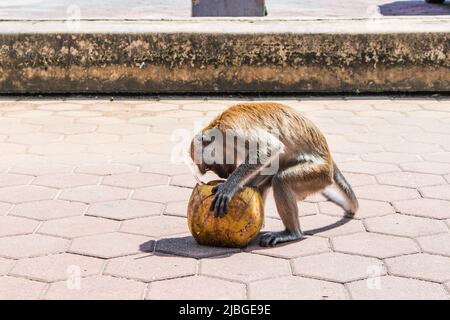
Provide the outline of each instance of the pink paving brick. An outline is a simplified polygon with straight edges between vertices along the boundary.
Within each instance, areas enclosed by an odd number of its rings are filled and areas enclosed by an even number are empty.
[[[173,279],[154,282],[149,285],[149,289],[146,298],[149,299],[166,300],[183,299],[190,300],[194,299],[209,300],[225,300],[246,299],[246,289],[244,284],[207,277],[201,276],[191,276],[177,279]]]
[[[362,300],[436,300],[448,300],[448,295],[443,287],[436,283],[428,282],[419,280],[400,277],[388,276],[384,276],[384,277],[362,280],[348,284],[349,291],[353,299]]]
[[[83,278],[77,288],[76,283],[71,287],[67,286],[67,281],[56,282],[51,285],[43,298],[53,300],[57,299],[60,300],[118,300],[133,300],[142,299],[144,294],[145,284],[135,281],[107,276],[92,276],[94,277]]]
[[[200,273],[204,275],[214,276],[219,278],[247,282],[276,277],[290,274],[290,270],[288,261],[280,259],[247,253],[238,253],[226,257],[218,258],[206,258],[201,260],[200,265]],[[254,267],[258,264],[258,268]]]
[[[450,281],[450,257],[445,257],[437,255],[427,254],[415,254],[411,255],[407,255],[384,260],[387,266],[390,274],[405,277],[442,283]]]
[[[120,222],[106,219],[87,216],[80,216],[78,217],[71,217],[47,221],[43,222],[39,228],[37,233],[56,236],[66,238],[74,238],[91,235],[117,231],[119,228]]]
[[[36,229],[39,224],[37,221],[32,220],[18,217],[10,216],[0,216],[0,237],[24,234],[28,234],[32,233]]]
[[[38,281],[51,282],[67,280],[73,275],[84,277],[98,274],[105,262],[100,259],[78,255],[62,253],[60,254],[31,258],[21,260],[16,263],[9,273],[11,275],[32,279]]]
[[[323,253],[331,251],[328,240],[320,237],[312,236],[306,236],[303,240],[278,246],[273,248],[268,248],[260,247],[256,240],[247,249],[246,247],[246,251],[254,253],[273,257],[289,259],[298,257],[311,255]]]
[[[448,231],[445,225],[442,221],[398,214],[386,215],[388,216],[370,218],[365,220],[366,229],[371,232],[396,235],[398,236],[413,237],[440,233]]]
[[[348,299],[348,296],[343,285],[331,282],[327,282],[319,280],[299,277],[286,277],[254,282],[249,285],[249,299],[266,299],[270,300],[289,299],[326,300],[335,300]]]
[[[111,258],[129,255],[139,253],[144,250],[143,248],[151,239],[141,236],[122,233],[117,232],[86,236],[74,239],[71,244],[69,251],[73,253],[102,258]]]
[[[197,261],[191,258],[167,256],[163,255],[145,255],[125,257],[112,260],[106,266],[104,273],[110,275],[147,282],[182,277],[196,274],[197,266]]]
[[[332,239],[332,244],[335,251],[340,252],[380,258],[387,258],[407,254],[419,252],[419,249],[417,245],[413,240],[405,238],[371,233],[358,233],[354,234],[336,237]]]
[[[12,277],[0,277],[0,299],[5,300],[35,300],[40,298],[44,291],[46,285],[43,283],[20,278]]]
[[[47,255],[48,254],[64,252],[67,248],[69,244],[69,241],[64,239],[45,235],[28,234],[26,235],[20,235],[0,238],[0,256],[19,259],[19,258],[23,258]]]
[[[158,101],[146,99],[97,99],[89,98],[1,100],[0,135],[0,298],[51,299],[289,299],[448,299],[450,292],[449,264],[450,202],[447,191],[450,180],[449,135],[450,113],[442,110],[443,102],[433,98],[350,97],[280,98],[280,102],[290,104],[310,117],[326,134],[334,159],[356,192],[361,207],[353,220],[343,219],[344,211],[317,193],[299,203],[300,225],[308,234],[304,240],[266,248],[259,247],[257,238],[244,249],[199,246],[189,233],[186,220],[187,202],[196,183],[186,165],[171,163],[174,144],[168,142],[175,129],[182,128],[192,131],[197,120],[208,122],[228,105],[249,99],[206,98],[162,99]],[[270,193],[265,207],[266,223],[263,231],[284,229]],[[81,275],[79,283],[73,275]]]
[[[386,270],[382,262],[378,259],[358,256],[354,255],[337,253],[324,253],[322,254],[298,258],[293,261],[293,274],[298,275],[336,282],[341,282],[343,283],[368,278],[370,275],[371,270],[378,270],[380,276],[385,274]],[[328,264],[331,266],[327,268],[323,268],[323,266]]]

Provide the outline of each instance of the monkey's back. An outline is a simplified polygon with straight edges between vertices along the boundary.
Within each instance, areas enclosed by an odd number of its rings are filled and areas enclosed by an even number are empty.
[[[275,129],[279,134],[279,140],[288,148],[303,148],[306,152],[315,151],[324,156],[329,156],[329,150],[328,145],[324,136],[316,125],[301,113],[288,106],[279,103],[265,102],[256,102],[254,103],[244,103],[231,106],[213,120],[208,127],[209,128],[217,126],[223,130],[229,129],[237,131],[259,129],[270,131]]]

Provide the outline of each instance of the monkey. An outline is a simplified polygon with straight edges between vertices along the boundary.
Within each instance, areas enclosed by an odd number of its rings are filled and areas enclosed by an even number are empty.
[[[264,103],[244,103],[233,105],[216,117],[192,139],[190,147],[190,156],[201,174],[211,171],[226,180],[214,187],[212,191],[214,195],[210,208],[218,218],[223,217],[228,211],[230,202],[237,191],[245,187],[256,188],[265,202],[268,190],[272,189],[278,213],[284,225],[284,230],[265,233],[260,238],[260,246],[274,246],[280,243],[299,240],[304,237],[299,222],[297,201],[302,201],[309,195],[320,192],[324,197],[342,208],[346,217],[353,217],[358,209],[358,201],[350,185],[336,165],[331,155],[327,140],[318,127],[301,113],[290,107],[279,103],[262,102]],[[243,141],[239,153],[237,140]],[[269,151],[268,144],[262,143],[265,139],[271,142]],[[228,139],[219,139],[220,135],[225,135]],[[231,132],[232,140],[226,135]],[[249,147],[257,144],[257,149]]]

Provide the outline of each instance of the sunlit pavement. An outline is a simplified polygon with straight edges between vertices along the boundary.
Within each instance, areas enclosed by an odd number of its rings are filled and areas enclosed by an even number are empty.
[[[308,236],[302,241],[264,250],[253,244],[244,250],[198,247],[189,235],[186,219],[186,207],[194,181],[186,165],[172,163],[171,152],[189,139],[199,121],[204,124],[220,111],[234,103],[248,100],[188,98],[155,100],[145,99],[44,99],[0,98],[0,298],[51,299],[79,298],[84,299],[362,299],[449,299],[450,284],[450,100],[446,98],[319,98],[273,98],[305,113],[325,132],[337,163],[352,185],[360,201],[361,208],[355,219],[342,222],[343,212],[318,195],[300,204],[301,226]],[[266,231],[283,228],[270,198],[266,208]]]
[[[141,20],[150,19],[189,19],[191,15],[191,0],[171,0],[170,2],[162,0],[129,0],[125,2],[121,0],[100,1],[96,0],[16,0],[12,2],[0,2],[0,19],[5,20],[43,20],[66,19],[70,20],[77,19],[124,19]],[[370,18],[423,16],[427,18],[431,16],[444,18],[450,16],[450,5],[447,1],[444,5],[439,5],[427,3],[423,0],[412,1],[408,0],[348,0],[344,2],[336,0],[264,0],[269,14],[263,19],[299,19],[322,18]]]

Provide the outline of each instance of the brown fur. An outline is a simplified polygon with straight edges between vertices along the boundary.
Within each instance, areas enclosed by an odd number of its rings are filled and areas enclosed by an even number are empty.
[[[278,172],[270,177],[255,176],[246,184],[258,188],[265,198],[268,189],[272,186],[278,212],[286,228],[285,233],[273,233],[273,237],[267,237],[265,245],[273,245],[279,242],[294,240],[299,238],[301,234],[298,218],[298,208],[296,202],[303,199],[311,193],[320,192],[332,184],[336,185],[335,180],[335,166],[325,137],[315,125],[300,113],[289,107],[278,103],[253,103],[237,104],[231,107],[218,116],[207,126],[203,129],[202,133],[214,128],[219,130],[224,134],[227,129],[242,132],[258,128],[266,130],[277,129],[279,133],[279,139],[284,145],[284,150],[279,159],[280,166]],[[211,170],[226,178],[236,169],[237,165],[207,165],[201,162],[198,167],[203,174],[206,170]],[[346,198],[345,203],[336,202],[331,196],[332,201],[343,207],[350,208],[356,211],[357,205],[356,198],[351,197],[352,192],[349,184],[345,185],[344,193],[342,187],[342,178],[337,185]],[[191,143],[191,156],[194,160],[194,152],[193,143]]]

